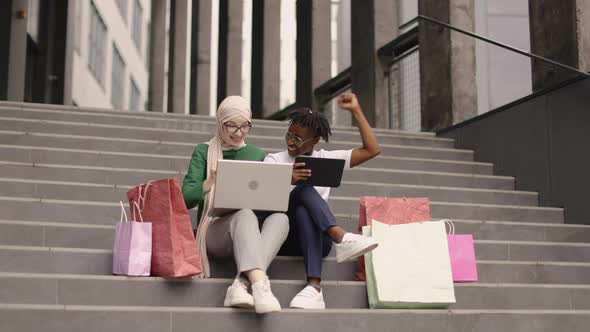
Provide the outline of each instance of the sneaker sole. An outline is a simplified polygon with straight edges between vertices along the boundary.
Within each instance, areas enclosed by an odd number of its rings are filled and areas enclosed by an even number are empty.
[[[289,308],[298,309],[306,310],[306,309],[310,310],[311,309],[315,310],[320,309],[322,310],[325,309],[325,305],[322,306],[306,307],[294,305],[290,305]]]
[[[258,314],[265,314],[275,312],[280,312],[281,310],[281,306],[277,307],[273,305],[268,305],[266,306],[255,306],[255,312]]]
[[[340,263],[353,260],[375,249],[378,245],[378,243],[374,243],[374,244],[369,246],[358,252],[344,257],[336,257],[337,259],[337,263]]]
[[[247,308],[252,308],[254,307],[254,303],[244,302],[231,302],[233,301],[228,302],[224,301],[224,307],[228,307]]]

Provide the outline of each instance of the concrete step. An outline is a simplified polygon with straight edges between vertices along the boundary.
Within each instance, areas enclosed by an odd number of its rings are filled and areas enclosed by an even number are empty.
[[[0,303],[27,304],[93,305],[106,306],[143,306],[204,307],[222,307],[225,290],[232,280],[228,279],[201,279],[167,280],[159,278],[135,278],[107,276],[58,275],[36,274],[9,274],[0,274],[0,282],[7,286],[0,294]],[[450,305],[452,309],[575,310],[590,310],[590,285],[507,284],[474,283],[476,284],[457,284],[455,288],[456,304]],[[325,281],[322,286],[327,308],[368,308],[365,282]],[[302,281],[280,280],[275,279],[271,281],[273,292],[283,307],[287,307],[290,299],[306,284]]]
[[[150,165],[144,165],[145,168],[124,168],[88,166],[62,163],[58,164],[40,164],[4,161],[0,161],[0,172],[3,178],[13,178],[55,181],[64,181],[105,184],[134,185],[150,180],[163,178],[178,177],[181,184],[184,172],[150,169]],[[357,167],[344,172],[342,180],[347,181],[436,186],[447,186],[469,188],[504,190],[514,190],[514,178],[510,177],[479,175],[468,175],[452,173],[413,171],[394,170]]]
[[[190,160],[190,155],[164,155],[145,153],[127,153],[97,150],[88,151],[88,150],[55,148],[51,147],[39,147],[24,145],[12,145],[0,144],[0,161],[47,163],[51,164],[68,162],[88,166],[101,166],[125,168],[142,168],[148,165],[153,169],[185,171]],[[379,156],[362,165],[366,168],[379,168],[420,171],[489,175],[493,175],[493,166],[488,163],[467,162],[461,161],[426,159],[419,158],[389,157]]]
[[[488,268],[489,275],[481,275],[482,280],[496,281],[500,280],[504,277],[515,278],[520,282],[537,282],[541,280],[545,280],[543,275],[527,274],[519,275],[515,273],[522,271],[544,271],[543,266],[537,270],[532,266],[536,264],[540,265],[547,264],[552,266],[546,269],[553,272],[554,277],[560,269],[580,272],[588,270],[587,262],[590,255],[590,249],[587,244],[505,241],[476,240],[476,254],[481,266],[481,261],[494,261],[494,269]],[[111,273],[111,249],[89,249],[31,246],[13,246],[1,245],[0,250],[0,272],[62,273],[107,275]],[[332,257],[327,257],[324,271],[329,279],[342,280],[352,280],[353,264],[335,264]],[[281,276],[290,274],[282,269],[286,266],[293,266],[288,270],[294,273],[289,279],[303,277],[303,271],[300,263],[293,262],[279,263],[276,270],[271,267],[270,271]],[[531,266],[518,268],[510,265],[510,261],[514,264],[526,262]],[[233,275],[227,267],[221,275],[226,277]],[[588,277],[587,273],[566,279],[577,280],[582,277]],[[54,237],[63,236],[54,233]],[[227,266],[224,262],[220,267]]]
[[[495,220],[540,222],[553,223],[559,223],[564,221],[563,208],[523,206],[498,205],[475,203],[463,203],[430,201],[431,214],[433,218],[438,219],[442,218],[455,219],[472,219]],[[358,213],[359,209],[359,198],[331,196],[328,203],[334,213],[343,214],[351,214]]]
[[[267,332],[276,331],[292,332],[311,331],[391,331],[393,325],[398,332],[434,331],[449,332],[485,332],[508,331],[531,332],[553,332],[558,331],[585,332],[590,322],[590,311],[584,310],[385,310],[350,309],[307,310],[285,309],[281,312],[263,316],[258,316],[248,309],[218,308],[137,306],[130,307],[120,306],[67,306],[52,304],[40,305],[0,304],[0,317],[8,331],[85,332],[119,331],[166,332],[193,332],[197,326],[212,332],[255,331]]]
[[[349,181],[343,181],[341,187],[332,191],[331,196],[337,197],[381,196],[394,197],[428,197],[433,201],[445,201],[463,203],[500,204],[526,206],[537,206],[537,194],[528,192],[475,189],[405,185],[388,185],[376,183],[364,183]],[[110,185],[91,183],[65,182],[7,178],[0,178],[0,196],[6,196],[71,200],[101,201],[110,202],[119,197],[124,198],[126,193],[133,186],[115,185]]]
[[[73,135],[65,134],[51,134],[10,130],[1,130],[0,135],[0,143],[7,145],[23,145],[45,147],[55,147],[88,150],[102,150],[122,152],[181,155],[190,156],[196,144],[210,139],[210,135],[204,135],[202,140],[190,143],[176,142],[167,142],[156,138],[149,140],[142,140],[104,136]],[[398,145],[381,145],[382,156],[398,156],[416,158],[469,161],[473,161],[473,151],[448,148],[413,147]],[[277,151],[286,149],[286,145],[283,139],[273,139],[262,136],[248,137],[248,142],[258,146],[269,152],[273,149]],[[329,143],[329,150],[350,149],[358,147],[360,143],[336,141]],[[327,148],[327,144],[318,144],[318,148]]]
[[[14,111],[12,115],[0,110],[0,130],[16,130],[30,132],[98,136],[151,140],[156,139],[164,141],[196,143],[208,140],[215,131],[214,122],[208,121],[210,125],[203,131],[138,127],[131,125],[115,124],[101,124],[75,121],[71,119],[64,121],[30,119],[18,117],[20,111]],[[424,137],[393,135],[379,135],[380,144],[389,145],[396,145],[443,148],[453,148],[453,139]],[[284,145],[284,137],[285,131],[284,124],[280,123],[279,128],[255,125],[249,135],[250,139],[265,136],[271,140],[280,140]],[[360,142],[360,137],[357,130],[347,134],[336,133],[330,141],[347,141]]]
[[[107,275],[111,274],[111,252],[107,250],[89,250],[58,248],[27,247],[28,248],[4,246],[5,250],[0,250],[1,256],[22,260],[26,263],[47,262],[29,268],[18,262],[0,271],[4,272],[8,271],[34,273],[71,273],[76,274]],[[544,283],[583,284],[588,282],[590,275],[590,263],[569,262],[532,261],[485,260],[478,260],[479,282],[502,283]],[[278,256],[271,265],[268,272],[272,279],[291,279],[304,280],[305,274],[302,258]],[[334,280],[355,281],[356,262],[349,262],[338,264],[332,256],[324,259],[322,276],[324,280]],[[234,260],[222,260],[212,258],[212,276],[219,278],[231,278],[236,275]],[[75,263],[83,260],[87,263],[82,267],[71,266]]]
[[[590,225],[584,225],[557,223],[526,222],[518,221],[463,219],[456,218],[452,219],[455,224],[458,234],[473,234],[475,238],[482,239],[523,241],[574,242],[586,242],[590,243]],[[337,220],[339,225],[348,230],[352,230],[356,231],[358,226],[359,217],[358,210],[356,214],[335,214]]]
[[[48,264],[27,269],[20,264],[10,266],[16,271],[42,273],[56,273],[54,268],[48,266],[62,267],[69,262],[84,260],[92,263],[92,268],[77,268],[69,266],[62,269],[71,273],[106,275],[110,274],[111,251],[114,231],[111,227],[89,228],[45,226],[44,230],[39,227],[18,225],[10,227],[0,224],[0,245],[4,245],[5,257],[22,260],[26,263],[33,263],[40,255]],[[490,260],[478,260],[479,282],[535,283],[551,283],[580,284],[587,283],[590,277],[590,263],[567,262]],[[278,256],[269,267],[269,275],[275,279],[304,278],[303,258]],[[326,257],[323,262],[323,280],[355,280],[356,262],[349,262],[338,264],[333,257]],[[230,278],[236,274],[233,260],[212,259],[212,276],[222,278]],[[17,244],[4,238],[11,236],[20,238],[29,237],[29,241]],[[478,248],[485,248],[486,244],[478,244]],[[83,250],[97,247],[101,250]],[[51,247],[48,253],[45,247]],[[24,234],[23,230],[31,231]]]
[[[475,202],[487,204],[500,204],[530,206],[538,206],[538,193],[521,191],[506,190],[473,189],[467,188],[426,186],[360,182],[356,181],[343,181],[340,187],[331,190],[331,195],[336,196],[354,197],[367,196],[398,197],[428,197],[434,201],[464,202],[465,203]]]
[[[24,118],[65,121],[75,121],[104,124],[121,124],[129,126],[190,130],[206,130],[214,124],[215,120],[212,116],[192,115],[185,115],[169,113],[145,112],[115,111],[108,109],[100,109],[82,108],[59,105],[37,104],[24,103],[20,105],[12,105],[1,103],[0,108],[0,116],[13,116]],[[433,132],[414,132],[377,128],[373,128],[378,136],[402,136],[422,138],[429,138],[439,140],[449,140],[445,138],[437,138]],[[255,119],[255,124],[257,128],[269,127],[275,130],[286,130],[287,122]],[[333,134],[350,134],[354,135],[355,127],[337,126],[332,128]]]
[[[114,224],[97,225],[85,224],[80,221],[76,223],[7,220],[0,220],[0,245],[35,246],[99,249],[111,249],[113,241]],[[584,225],[525,223],[512,222],[490,221],[454,220],[457,234],[472,234],[475,239],[482,240],[517,241],[545,242],[590,243],[590,226]],[[338,216],[338,224],[351,231],[357,231],[358,218],[350,218]]]
[[[116,192],[111,196],[104,197],[104,201],[65,200],[59,199],[0,196],[0,215],[4,215],[4,219],[22,218],[18,220],[29,220],[42,221],[63,220],[67,222],[84,214],[85,209],[97,214],[87,217],[85,223],[96,224],[104,224],[105,220],[112,220],[119,215],[118,200],[126,201],[126,197],[123,192]],[[563,222],[563,209],[525,206],[489,205],[430,201],[431,214],[433,219],[471,219],[498,220],[545,223],[558,223]],[[335,214],[353,214],[359,210],[359,199],[346,197],[331,197],[328,203]],[[92,191],[80,195],[80,198],[89,195]],[[52,209],[52,211],[43,211],[43,209]],[[19,208],[27,211],[13,210]],[[27,216],[19,217],[19,213]],[[71,195],[66,191],[64,195]],[[194,209],[191,214],[197,213]],[[44,219],[36,219],[40,217]]]

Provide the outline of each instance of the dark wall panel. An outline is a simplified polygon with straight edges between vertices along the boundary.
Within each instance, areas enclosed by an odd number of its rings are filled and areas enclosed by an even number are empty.
[[[567,223],[590,223],[590,164],[590,98],[590,80],[576,82],[546,93],[540,93],[532,97],[449,128],[439,132],[439,136],[455,138],[457,148],[474,149],[476,161],[494,162],[494,173],[498,175],[515,176],[517,190],[538,191],[541,206],[564,207]]]
[[[552,94],[548,101],[547,108],[550,113],[551,124],[549,133],[551,141],[549,148],[552,190],[549,194],[549,199],[556,204],[566,206],[566,220],[570,222],[590,224],[590,79],[585,82],[570,86]]]

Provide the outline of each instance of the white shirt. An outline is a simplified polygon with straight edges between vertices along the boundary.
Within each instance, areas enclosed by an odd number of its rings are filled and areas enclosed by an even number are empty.
[[[350,169],[350,165],[351,157],[352,150],[338,150],[328,151],[323,149],[318,151],[314,150],[310,156],[317,158],[340,159],[346,160],[345,161],[344,169]],[[286,150],[276,153],[268,154],[264,160],[264,162],[277,163],[294,163],[296,158],[289,155],[288,151]],[[327,201],[330,193],[330,187],[314,187],[324,200]],[[296,186],[291,185],[291,190]]]

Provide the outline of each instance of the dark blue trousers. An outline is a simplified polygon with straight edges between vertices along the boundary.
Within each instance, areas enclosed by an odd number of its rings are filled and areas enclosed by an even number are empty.
[[[322,258],[328,255],[332,247],[332,239],[327,236],[325,232],[332,226],[336,226],[336,221],[334,216],[330,210],[328,204],[312,186],[298,185],[291,192],[287,214],[289,218],[289,222],[290,228],[288,236],[279,253],[280,255],[293,256],[303,256],[306,272],[308,277],[321,278],[322,264]]]

